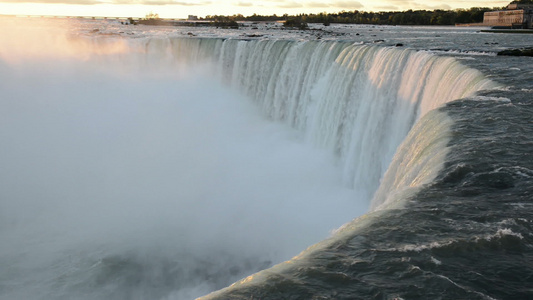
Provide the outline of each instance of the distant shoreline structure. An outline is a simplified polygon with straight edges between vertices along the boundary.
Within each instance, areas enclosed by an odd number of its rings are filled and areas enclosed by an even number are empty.
[[[485,26],[489,26],[496,30],[499,29],[533,29],[533,4],[525,4],[513,2],[507,6],[505,10],[500,10],[488,12],[484,12],[484,18],[483,23]]]

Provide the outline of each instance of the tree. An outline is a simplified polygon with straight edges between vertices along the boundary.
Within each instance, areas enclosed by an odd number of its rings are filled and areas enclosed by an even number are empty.
[[[152,11],[150,12],[147,14],[146,13],[145,20],[150,20],[159,19],[159,15],[157,13],[153,13]]]

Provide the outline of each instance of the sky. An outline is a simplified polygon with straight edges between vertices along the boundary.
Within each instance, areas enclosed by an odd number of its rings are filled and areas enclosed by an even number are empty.
[[[0,14],[9,15],[43,15],[66,16],[94,16],[117,17],[143,17],[151,12],[155,13],[164,18],[185,18],[189,15],[195,15],[201,17],[208,15],[225,15],[242,14],[246,16],[256,13],[262,15],[311,13],[349,11],[357,10],[368,11],[401,11],[411,9],[415,10],[420,9],[449,9],[479,7],[501,7],[506,5],[511,1],[485,0],[451,0],[447,1],[427,0],[302,0],[163,0],[0,0]]]

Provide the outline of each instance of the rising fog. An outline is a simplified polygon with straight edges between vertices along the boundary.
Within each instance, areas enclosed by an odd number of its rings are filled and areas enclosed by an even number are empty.
[[[5,282],[0,298],[151,298],[164,297],[189,299],[222,287],[263,268],[290,258],[314,243],[327,237],[329,232],[363,212],[367,207],[358,203],[356,193],[341,186],[340,174],[333,157],[304,143],[299,132],[267,120],[253,103],[215,78],[209,64],[185,69],[170,58],[153,59],[119,39],[109,38],[96,43],[93,36],[81,39],[44,25],[46,32],[37,30],[32,24],[32,29],[3,26],[0,35],[3,46],[0,56],[0,281]]]

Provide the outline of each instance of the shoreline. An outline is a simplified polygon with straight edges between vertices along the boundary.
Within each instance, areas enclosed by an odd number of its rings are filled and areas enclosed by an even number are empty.
[[[486,33],[498,33],[517,34],[533,34],[533,29],[488,29],[484,30],[481,30],[481,32]]]

